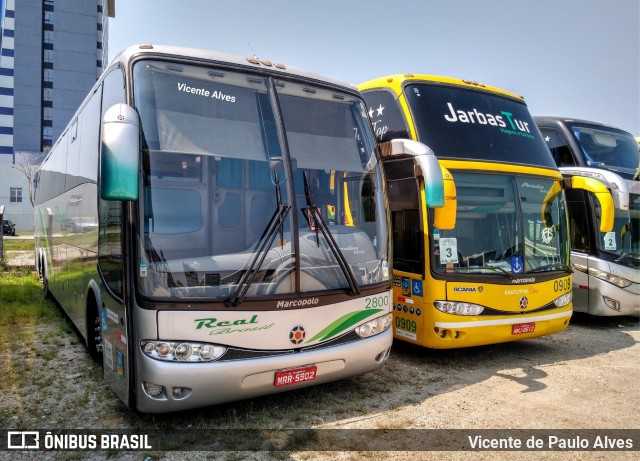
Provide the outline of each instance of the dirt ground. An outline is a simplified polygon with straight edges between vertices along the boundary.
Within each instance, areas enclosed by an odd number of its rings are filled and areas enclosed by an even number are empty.
[[[103,383],[98,364],[91,360],[68,326],[51,336],[43,326],[33,333],[33,348],[47,348],[47,344],[57,344],[60,352],[53,355],[33,355],[28,377],[0,393],[0,428],[66,428],[150,430],[161,428],[205,433],[216,428],[239,428],[250,434],[252,430],[288,428],[351,429],[374,429],[406,434],[402,449],[382,453],[365,450],[375,445],[374,440],[357,440],[353,451],[221,452],[170,452],[50,453],[11,453],[10,459],[83,459],[138,460],[148,459],[195,460],[283,459],[292,460],[330,460],[385,459],[400,460],[445,459],[511,460],[556,459],[630,460],[638,457],[638,446],[632,451],[480,451],[419,451],[411,429],[467,429],[471,435],[474,430],[495,429],[506,436],[520,429],[597,429],[640,429],[640,326],[637,318],[597,318],[575,314],[567,330],[558,334],[537,339],[471,349],[444,351],[427,350],[396,341],[390,359],[381,370],[361,377],[266,397],[176,414],[148,416],[127,410]],[[0,351],[0,372],[7,373],[8,351]],[[446,437],[447,431],[438,431],[439,437]],[[0,460],[10,453],[0,451]]]

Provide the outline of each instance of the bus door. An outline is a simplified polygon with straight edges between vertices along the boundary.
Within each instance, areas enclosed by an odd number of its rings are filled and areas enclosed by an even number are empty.
[[[424,319],[428,309],[425,303],[426,271],[425,244],[428,240],[426,236],[427,222],[427,209],[435,208],[434,219],[443,229],[455,227],[456,205],[456,192],[451,174],[439,165],[431,150],[422,144],[412,141],[398,139],[385,143],[381,147],[383,155],[383,164],[388,184],[388,200],[392,223],[394,254],[393,260],[394,332],[395,337],[421,344],[424,332]]]

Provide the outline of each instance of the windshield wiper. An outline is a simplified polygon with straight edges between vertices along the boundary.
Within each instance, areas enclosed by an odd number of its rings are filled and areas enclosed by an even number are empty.
[[[343,272],[353,295],[359,295],[360,291],[354,275],[331,233],[328,229],[326,224],[319,211],[314,204],[310,189],[306,169],[303,174],[305,198],[307,206],[305,212],[310,225],[315,232],[316,236],[316,244],[320,247],[318,232],[320,231],[327,242],[329,249],[334,255],[340,267]]]
[[[639,259],[640,253],[629,252],[631,253],[624,253],[613,261],[615,263],[621,264],[629,267],[634,268],[638,266],[640,262]]]
[[[479,270],[477,271],[485,270],[489,270],[494,272],[498,272],[509,277],[512,280],[516,278],[511,274],[511,273],[500,267],[488,266],[482,266],[484,267],[474,268],[470,268],[468,274],[472,269],[475,270]]]
[[[284,206],[280,205],[276,210],[262,235],[258,241],[259,245],[248,267],[244,272],[239,280],[236,288],[230,298],[225,301],[226,305],[236,306],[241,303],[257,274],[258,270],[262,265],[277,234],[278,229],[282,229],[283,223],[292,206]]]
[[[535,273],[552,271],[557,270],[562,270],[568,272],[573,272],[573,271],[570,266],[568,266],[564,264],[556,263],[557,264],[552,264],[543,266],[527,271],[527,273]]]

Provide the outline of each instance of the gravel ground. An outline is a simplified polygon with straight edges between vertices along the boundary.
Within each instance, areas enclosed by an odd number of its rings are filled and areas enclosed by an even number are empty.
[[[518,429],[640,429],[639,403],[640,391],[640,326],[637,318],[596,318],[575,314],[567,331],[552,336],[506,344],[451,351],[432,351],[396,342],[390,360],[381,370],[364,376],[316,387],[183,413],[155,416],[143,415],[126,409],[101,380],[101,367],[90,358],[74,332],[63,322],[19,328],[14,333],[21,336],[24,349],[0,349],[0,372],[5,378],[0,390],[0,427],[12,429],[124,429],[142,433],[146,430],[181,431],[200,439],[216,428],[240,430],[245,437],[264,429],[301,428],[386,430],[396,434],[400,429],[468,429],[470,434],[480,429],[500,429],[506,436]],[[403,447],[402,451],[379,452],[369,451],[312,452],[298,451],[232,452],[157,451],[67,452],[0,452],[0,459],[95,460],[234,460],[247,459],[326,460],[384,459],[401,460],[442,459],[510,460],[637,459],[638,452],[502,451],[418,451],[409,430],[396,440]],[[354,441],[356,450],[366,450],[374,441],[361,438]],[[447,437],[447,430],[436,433],[440,437]]]

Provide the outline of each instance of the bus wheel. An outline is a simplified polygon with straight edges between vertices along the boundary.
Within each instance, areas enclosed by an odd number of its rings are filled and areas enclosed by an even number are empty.
[[[88,300],[87,315],[87,328],[88,348],[90,355],[102,364],[102,351],[103,349],[101,331],[101,322],[96,301],[94,296],[90,294],[90,299]]]
[[[45,299],[53,299],[51,291],[50,291],[48,279],[43,269],[43,273],[41,278],[43,287],[43,295]]]

